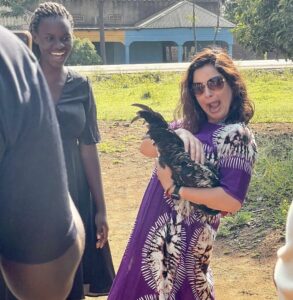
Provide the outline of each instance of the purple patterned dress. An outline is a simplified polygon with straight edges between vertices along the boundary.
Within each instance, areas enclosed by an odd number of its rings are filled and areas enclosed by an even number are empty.
[[[154,171],[143,198],[131,237],[109,295],[108,300],[200,300],[215,299],[212,274],[209,266],[213,244],[220,221],[220,214],[215,216],[207,215],[187,201],[183,200],[175,201],[165,196],[163,189]],[[223,189],[242,203],[245,197],[250,180],[252,167],[256,157],[256,147],[253,136],[247,127],[242,124],[221,125],[206,123],[197,136],[204,145],[206,158],[216,165],[219,172]]]

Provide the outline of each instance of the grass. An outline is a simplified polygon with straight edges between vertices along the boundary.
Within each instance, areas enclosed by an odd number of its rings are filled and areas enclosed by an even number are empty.
[[[292,180],[293,176],[293,136],[291,132],[291,135],[287,134],[282,134],[274,137],[264,136],[258,136],[257,139],[258,143],[259,155],[248,194],[247,201],[247,205],[246,209],[254,211],[261,207],[263,210],[259,213],[267,216],[264,222],[271,224],[275,227],[283,226],[284,222],[284,217],[287,213],[289,204],[292,200],[293,190]]]
[[[136,102],[148,105],[162,113],[167,120],[171,120],[173,116],[173,111],[179,98],[179,83],[183,73],[149,73],[104,75],[98,74],[90,75],[97,104],[99,119],[111,121],[129,120],[134,116],[136,109],[130,105]],[[252,121],[256,123],[265,122],[293,122],[293,69],[281,70],[240,70],[246,81],[249,95],[255,105],[255,115]]]
[[[242,210],[239,212],[234,216],[227,216],[222,220],[220,229],[218,233],[219,238],[220,237],[229,237],[230,233],[236,228],[240,228],[246,225],[249,225],[253,218],[252,212]]]
[[[246,81],[249,94],[255,105],[255,115],[253,121],[257,123],[262,122],[293,122],[293,70],[278,71],[257,70],[242,72]]]
[[[115,141],[108,141],[106,142],[101,142],[99,145],[99,151],[102,153],[111,153],[109,154],[117,153],[121,153],[126,151],[126,149],[124,145],[121,145],[119,142],[119,145],[117,145],[118,143],[113,142]]]
[[[92,76],[93,88],[97,104],[99,120],[128,120],[132,119],[137,109],[131,106],[132,103],[143,103],[161,111],[166,116],[167,120],[172,118],[172,110],[175,106],[178,98],[178,89],[180,77],[178,73],[170,74],[162,74],[158,73],[154,74],[150,73],[146,73],[142,74],[120,74],[101,76]]]
[[[265,236],[263,232],[268,232],[272,229],[280,229],[281,232],[284,232],[284,227],[289,206],[293,199],[293,187],[292,183],[293,175],[293,133],[289,134],[282,134],[274,136],[270,136],[261,134],[257,135],[256,139],[258,143],[258,157],[244,206],[239,213],[234,216],[226,217],[222,223],[219,233],[219,237],[228,237],[238,232],[242,227],[246,225],[258,230],[260,235]],[[255,234],[251,233],[251,237],[255,238]]]

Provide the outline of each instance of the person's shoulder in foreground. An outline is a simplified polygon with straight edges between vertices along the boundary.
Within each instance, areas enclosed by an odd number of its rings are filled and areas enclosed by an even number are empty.
[[[49,299],[60,300],[65,298],[70,289],[74,273],[82,254],[84,241],[82,225],[79,216],[71,202],[68,193],[64,163],[58,126],[53,106],[47,86],[36,59],[27,47],[13,34],[6,29],[0,26],[0,153],[0,240],[1,270],[8,285],[18,299]]]
[[[286,242],[284,246],[279,249],[277,254],[278,258],[275,268],[274,275],[274,279],[278,292],[278,296],[280,300],[289,300],[293,299],[293,205],[292,202],[287,216],[286,235]]]

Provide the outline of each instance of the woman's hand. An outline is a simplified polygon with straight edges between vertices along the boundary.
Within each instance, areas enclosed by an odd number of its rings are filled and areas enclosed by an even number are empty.
[[[203,147],[201,142],[189,131],[185,129],[181,128],[175,130],[176,134],[181,138],[184,143],[185,151],[189,153],[190,153],[191,159],[198,163],[204,164],[205,158]]]
[[[158,159],[154,160],[156,161],[157,174],[159,181],[160,179],[161,185],[162,185],[164,190],[170,189],[174,184],[174,182],[172,178],[171,177],[172,173],[170,168],[166,166],[165,168],[161,167],[158,161]]]
[[[103,248],[106,243],[108,239],[108,235],[109,229],[105,214],[101,213],[98,212],[95,217],[96,229],[96,236],[97,240],[96,244],[96,248]]]

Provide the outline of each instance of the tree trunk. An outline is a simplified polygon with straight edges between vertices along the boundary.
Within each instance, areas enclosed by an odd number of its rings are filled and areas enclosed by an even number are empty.
[[[220,12],[221,14],[221,2],[222,1],[218,0],[218,6],[217,19],[217,23],[215,28],[215,32],[213,41],[213,45],[216,46],[217,35],[219,30]]]
[[[105,39],[104,21],[104,0],[98,0],[99,19],[100,37],[100,50],[102,61],[103,65],[107,64],[106,56]]]
[[[192,53],[192,56],[196,54],[197,52],[197,46],[196,31],[196,23],[195,8],[195,0],[193,0],[193,14],[192,21],[193,35],[194,49],[194,53]]]

